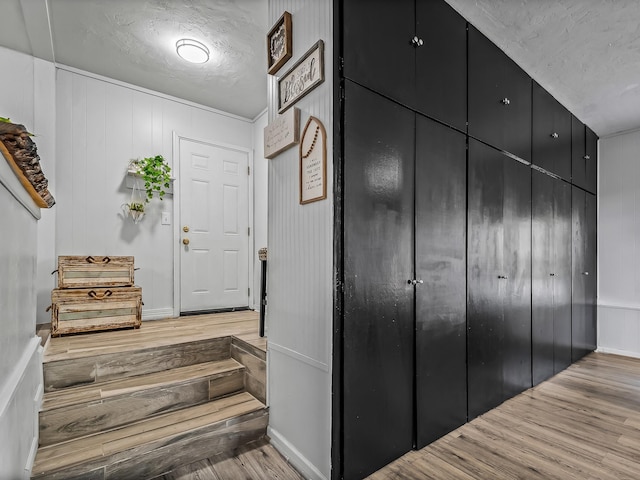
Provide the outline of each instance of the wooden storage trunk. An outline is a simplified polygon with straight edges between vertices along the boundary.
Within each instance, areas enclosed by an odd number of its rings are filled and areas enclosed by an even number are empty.
[[[51,331],[52,335],[58,336],[63,334],[113,329],[129,327],[139,328],[141,324],[142,302],[142,288],[134,287],[123,287],[71,289],[52,289],[52,314]]]
[[[58,256],[58,288],[78,288],[132,286],[134,282],[134,256]]]

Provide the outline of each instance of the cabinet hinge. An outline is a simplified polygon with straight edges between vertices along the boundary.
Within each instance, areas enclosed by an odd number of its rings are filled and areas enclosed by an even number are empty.
[[[344,58],[342,57],[339,58],[339,63],[340,73],[342,73],[344,69]]]

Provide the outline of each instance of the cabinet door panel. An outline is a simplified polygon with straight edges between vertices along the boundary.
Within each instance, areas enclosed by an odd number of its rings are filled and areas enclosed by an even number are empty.
[[[416,100],[415,109],[466,132],[467,63],[466,48],[466,20],[462,17],[443,0],[421,0],[416,2],[416,35],[424,41],[424,45],[416,49]]]
[[[573,245],[572,268],[573,272],[572,295],[572,362],[577,361],[589,352],[587,343],[588,329],[588,315],[587,302],[588,278],[590,274],[587,263],[587,235],[586,198],[587,193],[576,187],[572,187],[572,229]]]
[[[417,447],[422,447],[465,423],[467,414],[466,363],[466,140],[464,135],[418,115],[416,122],[416,260],[416,276],[425,282],[416,286],[416,341]]]
[[[467,263],[468,303],[467,309],[468,321],[467,341],[468,347],[468,418],[472,419],[501,403],[503,399],[503,349],[502,340],[504,336],[503,309],[503,297],[505,289],[505,280],[497,278],[504,275],[503,265],[504,231],[503,223],[504,185],[503,154],[471,138],[469,144],[468,181],[468,259]]]
[[[392,2],[385,0],[373,0],[369,1],[350,0],[343,2],[343,39],[344,73],[345,77],[404,104],[412,106],[415,102],[415,48],[411,44],[411,40],[415,34],[415,13],[414,0],[396,0]]]
[[[474,28],[469,25],[468,40],[468,90],[468,131],[470,135],[500,149],[511,153],[523,159],[531,161],[531,78],[483,35]]]
[[[589,274],[586,279],[585,290],[585,347],[588,352],[594,351],[597,346],[597,254],[596,246],[597,238],[597,209],[596,196],[585,192],[585,218],[587,223],[586,228],[585,262],[586,270]]]
[[[573,184],[584,189],[587,187],[586,171],[587,169],[587,160],[585,159],[586,151],[586,136],[585,125],[572,115],[572,176],[571,180]]]
[[[553,229],[554,257],[553,297],[554,301],[554,373],[560,372],[571,364],[571,273],[572,269],[571,260],[572,256],[571,211],[571,185],[561,181],[554,181],[554,225]]]
[[[507,157],[503,157],[504,179],[503,219],[504,237],[504,253],[503,268],[506,275],[503,313],[504,321],[503,357],[503,401],[532,386],[531,371],[531,171],[530,167]]]
[[[585,156],[589,158],[585,162],[585,189],[590,192],[596,194],[597,192],[597,175],[598,153],[597,146],[598,138],[592,130],[586,127],[586,139]]]
[[[554,239],[554,185],[555,179],[540,172],[532,171],[532,188],[532,363],[533,384],[536,385],[552,376],[554,372],[554,279],[555,272],[554,257],[554,249],[556,245]]]
[[[571,179],[571,114],[545,90],[533,81],[532,159],[532,163],[567,180]]]
[[[345,98],[344,195],[344,382],[343,389],[344,479],[362,478],[410,450],[413,444],[414,324],[414,288],[406,280],[413,278],[414,198],[412,183],[414,176],[414,113],[347,81]]]

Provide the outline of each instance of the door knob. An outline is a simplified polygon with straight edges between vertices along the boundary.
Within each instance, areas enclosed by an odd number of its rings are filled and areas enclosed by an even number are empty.
[[[183,228],[183,232],[187,233],[188,231],[189,233],[189,228],[188,226],[184,226]]]
[[[416,36],[414,36],[411,40],[411,44],[415,47],[419,47],[423,45],[424,43],[424,41],[420,38]]]
[[[190,241],[188,238],[183,238],[182,243],[185,245],[189,245]]]

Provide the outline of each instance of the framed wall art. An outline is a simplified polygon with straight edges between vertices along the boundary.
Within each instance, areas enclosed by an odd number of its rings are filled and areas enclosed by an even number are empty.
[[[326,132],[322,123],[316,118],[311,116],[307,122],[303,131],[299,145],[300,161],[300,204],[302,205],[320,200],[325,199],[327,195],[326,174]]]
[[[291,69],[278,80],[278,112],[282,113],[324,81],[324,42],[320,40],[313,45]]]
[[[299,142],[299,126],[300,110],[294,107],[282,115],[278,116],[264,128],[264,158],[271,159],[283,151],[291,147]]]
[[[267,36],[267,48],[268,74],[274,75],[292,56],[292,18],[289,12],[285,11],[268,33]]]

